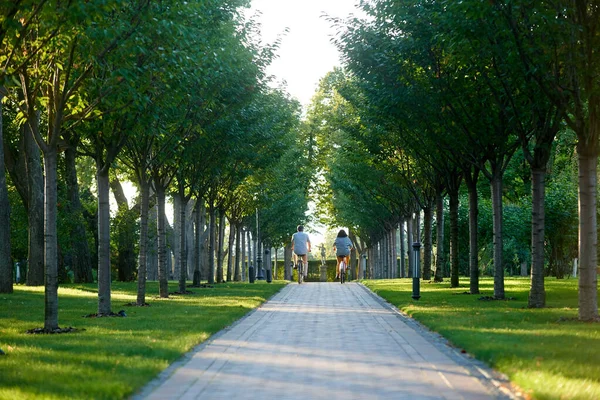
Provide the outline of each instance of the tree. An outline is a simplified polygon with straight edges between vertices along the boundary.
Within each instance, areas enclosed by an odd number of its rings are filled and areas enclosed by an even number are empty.
[[[0,150],[0,225],[7,228],[0,228],[0,293],[13,293],[13,270],[10,243],[10,220],[8,195],[4,165],[4,153]],[[0,148],[3,147],[3,134],[2,111],[2,99],[4,95],[0,89]]]

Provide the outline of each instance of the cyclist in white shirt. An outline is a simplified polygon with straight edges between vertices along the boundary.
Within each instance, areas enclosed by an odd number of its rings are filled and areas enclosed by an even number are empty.
[[[304,232],[304,228],[301,224],[297,228],[297,232],[293,234],[291,243],[294,255],[294,265],[297,265],[297,257],[301,257],[303,261],[304,267],[304,277],[306,277],[308,268],[307,259],[307,253],[311,251],[311,245],[310,240],[308,234]]]

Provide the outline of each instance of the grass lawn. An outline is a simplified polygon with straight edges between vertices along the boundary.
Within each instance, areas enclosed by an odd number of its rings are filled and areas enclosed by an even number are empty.
[[[0,294],[0,348],[7,354],[0,357],[0,399],[122,399],[128,397],[189,350],[258,306],[286,285],[280,281],[269,284],[259,280],[256,284],[232,283],[217,285],[213,288],[188,288],[194,293],[183,296],[174,294],[168,299],[158,299],[158,283],[147,282],[147,300],[151,307],[129,307],[124,305],[136,301],[136,283],[112,283],[112,312],[124,310],[128,317],[82,318],[97,311],[97,285],[64,285],[59,288],[59,326],[86,329],[79,332],[52,335],[42,334],[33,335],[24,333],[29,329],[43,327],[44,313],[44,290],[39,287],[16,286],[13,294]],[[170,292],[178,291],[177,283],[171,283]]]
[[[493,279],[483,277],[480,282],[481,295],[467,295],[463,293],[468,290],[468,278],[460,281],[461,287],[452,290],[447,282],[438,284],[430,283],[421,283],[421,298],[418,302],[411,299],[412,279],[364,281],[365,285],[401,310],[448,339],[455,345],[504,373],[530,397],[536,399],[600,399],[600,323],[585,323],[574,320],[577,316],[578,296],[576,279],[558,280],[549,277],[546,281],[547,309],[527,309],[527,301],[530,282],[528,278],[506,278],[505,283],[506,296],[516,298],[508,301],[481,301],[480,296],[493,296]]]

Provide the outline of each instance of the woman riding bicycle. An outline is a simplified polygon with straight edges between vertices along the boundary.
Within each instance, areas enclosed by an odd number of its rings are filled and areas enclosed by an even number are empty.
[[[339,279],[340,271],[340,262],[344,260],[347,267],[349,264],[349,258],[352,247],[353,249],[353,244],[343,228],[338,233],[333,245],[333,248],[336,253],[337,262],[336,271],[336,279]]]

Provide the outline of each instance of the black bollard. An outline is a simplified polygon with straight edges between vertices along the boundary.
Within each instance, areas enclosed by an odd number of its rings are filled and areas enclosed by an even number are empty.
[[[417,301],[420,297],[420,249],[421,245],[419,242],[415,242],[412,244],[413,250],[413,278],[412,276],[413,282],[413,289],[412,298]]]
[[[252,266],[250,266],[248,270],[249,279],[249,283],[253,283],[255,282],[255,278],[254,267]]]

